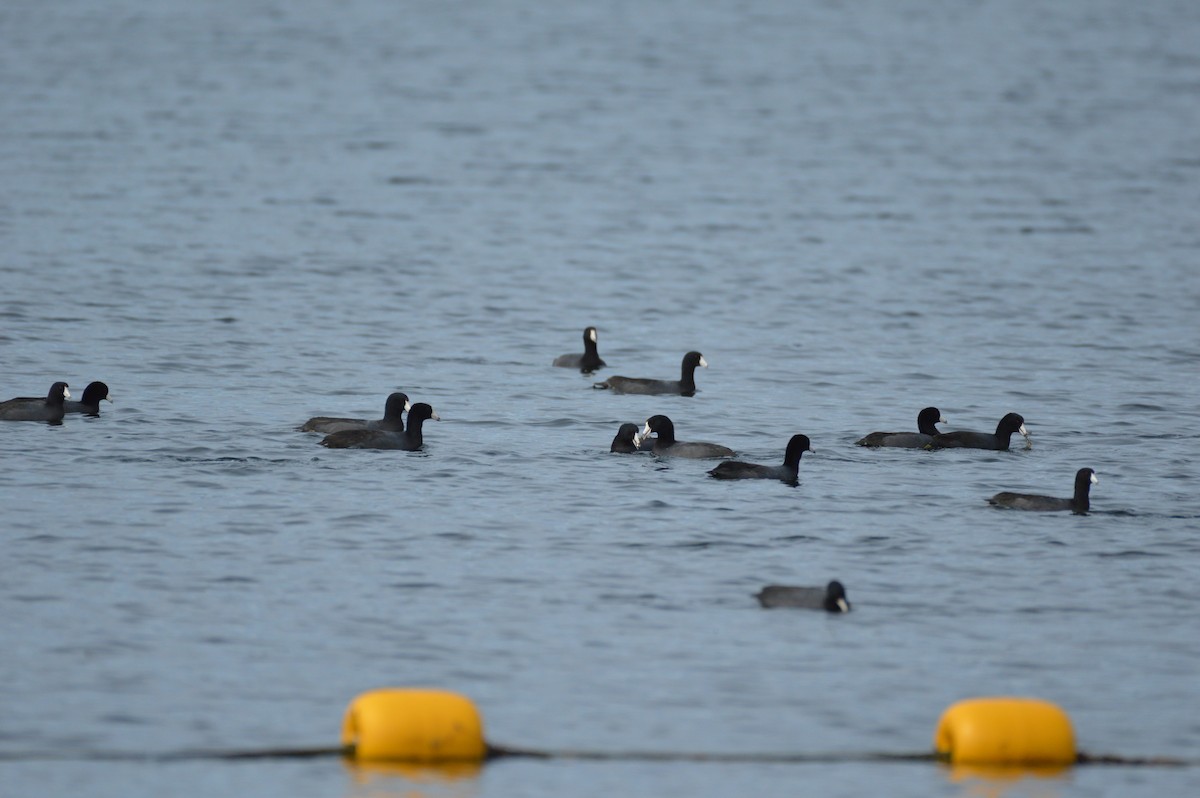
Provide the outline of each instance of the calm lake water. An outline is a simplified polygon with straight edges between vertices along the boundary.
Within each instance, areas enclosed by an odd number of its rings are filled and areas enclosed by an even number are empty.
[[[335,745],[344,707],[358,691],[396,684],[458,689],[478,701],[494,743],[588,751],[901,752],[928,750],[939,713],[961,697],[1035,695],[1063,705],[1086,752],[1196,757],[1200,751],[1200,503],[1196,490],[1200,421],[1200,7],[1191,2],[680,3],[114,2],[16,2],[0,9],[0,398],[43,394],[53,380],[108,382],[115,400],[98,418],[1,425],[0,791],[7,795],[512,796],[946,795],[1177,796],[1200,793],[1200,769],[1079,768],[1057,777],[982,782],[931,764],[791,765],[505,761],[461,778],[350,770],[337,761],[95,761],[92,753]],[[811,436],[797,486],[708,480],[709,462],[607,454],[618,424],[667,413],[680,439],[723,442],[751,462],[778,462],[792,433]],[[325,450],[295,427],[313,414],[377,417],[394,389],[436,408],[422,453]],[[940,407],[950,429],[990,429],[1009,410],[1024,414],[1034,447],[1009,452],[864,450],[852,442],[872,430],[910,430],[924,405]],[[818,584],[841,578],[856,609],[850,615],[760,610],[751,595],[766,583]],[[1098,470],[1090,516],[994,511],[983,500],[1000,489],[1067,495],[1079,467]],[[610,374],[673,378],[687,349],[705,353],[695,398],[618,396],[589,387]],[[555,355],[580,350],[583,327],[595,324],[608,368],[595,378],[548,366]]]

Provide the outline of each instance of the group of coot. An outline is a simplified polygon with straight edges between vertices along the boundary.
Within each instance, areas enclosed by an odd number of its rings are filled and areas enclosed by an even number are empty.
[[[925,407],[917,416],[917,432],[873,432],[856,441],[858,446],[934,449],[965,448],[1005,451],[1009,449],[1012,435],[1019,432],[1028,442],[1029,435],[1021,415],[1009,412],[999,422],[994,433],[970,431],[940,432],[936,425],[946,421],[937,407]],[[664,414],[647,418],[643,430],[631,423],[621,424],[610,446],[610,453],[652,452],[656,455],[689,458],[728,458],[735,454],[731,448],[715,443],[677,440],[673,421]],[[680,380],[668,380],[614,376],[593,386],[627,394],[692,396],[696,392],[695,369],[709,365],[699,351],[690,351],[683,357]],[[802,452],[812,451],[810,438],[797,433],[787,443],[783,464],[777,466],[731,461],[721,463],[707,474],[718,479],[775,479],[795,483]],[[1090,485],[1098,482],[1092,469],[1080,469],[1076,476],[1075,492],[1071,500],[1002,491],[989,499],[992,505],[1032,510],[1072,510],[1081,514],[1088,511]],[[585,353],[561,355],[552,362],[555,366],[573,368],[590,373],[607,364],[598,355],[597,332],[595,326],[584,329]]]
[[[94,381],[86,387],[79,401],[70,401],[71,396],[68,383],[62,381],[53,383],[45,397],[19,397],[0,402],[0,420],[19,421],[36,421],[60,424],[66,414],[76,413],[88,415],[99,415],[101,401],[113,401],[110,396],[108,387],[104,382]]]
[[[319,443],[327,448],[348,449],[378,449],[416,451],[423,446],[423,422],[429,419],[441,420],[428,403],[410,404],[408,395],[397,392],[389,395],[386,401],[383,419],[373,420],[320,416],[311,418],[298,428],[299,431],[316,432],[326,435]],[[408,412],[406,428],[403,412]]]
[[[414,451],[423,447],[423,421],[440,419],[428,403],[411,404],[405,393],[395,392],[387,397],[383,418],[375,420],[320,416],[311,418],[297,429],[324,434],[320,444],[328,448],[388,449]],[[1022,416],[1013,412],[1002,417],[994,433],[968,431],[940,432],[935,425],[946,422],[937,407],[926,407],[917,416],[917,432],[873,432],[856,441],[857,446],[932,449],[963,448],[1007,451],[1013,433],[1029,438]],[[633,423],[622,423],[609,449],[614,453],[650,452],[656,455],[687,458],[731,458],[735,451],[716,443],[677,440],[673,420],[662,414],[649,417],[641,430]],[[79,402],[71,401],[67,382],[54,382],[45,398],[18,397],[0,403],[0,420],[61,423],[65,413],[99,414],[101,400],[112,402],[106,383],[96,381],[87,385]],[[808,436],[798,433],[789,439],[781,466],[725,460],[707,473],[715,479],[771,479],[796,484],[801,454],[813,451]],[[593,386],[623,394],[692,396],[696,393],[695,368],[709,366],[699,351],[689,351],[682,359],[680,380],[669,380],[613,376]],[[850,608],[842,583],[833,580],[824,588],[769,585],[756,595],[763,607],[801,607],[846,613]],[[1021,510],[1088,512],[1090,487],[1098,481],[1093,469],[1083,468],[1076,473],[1074,496],[1066,498],[1008,492],[997,493],[988,500],[990,505]],[[587,327],[583,332],[584,352],[563,355],[553,360],[553,366],[577,369],[589,374],[607,365],[599,356],[596,327]]]
[[[994,433],[970,431],[940,432],[935,425],[946,422],[938,408],[929,406],[918,413],[916,432],[873,432],[856,441],[858,446],[930,449],[964,448],[1007,451],[1013,434],[1018,433],[1030,440],[1022,415],[1008,412],[999,422]],[[633,423],[622,423],[609,448],[612,453],[631,454],[646,451],[662,456],[693,458],[732,458],[733,449],[710,442],[676,440],[674,422],[663,414],[649,417],[641,430]],[[683,357],[680,380],[668,380],[615,376],[594,384],[595,388],[628,394],[693,396],[696,392],[695,369],[708,365],[701,353],[693,350]],[[812,451],[810,439],[799,433],[789,438],[782,465],[766,465],[726,460],[707,473],[715,479],[771,479],[796,484],[802,452]],[[763,607],[803,607],[838,612],[850,610],[843,585],[835,579],[824,588],[769,585],[756,595]],[[988,500],[990,505],[1021,510],[1088,512],[1090,486],[1098,481],[1093,469],[1084,468],[1077,471],[1073,497],[1064,498],[1009,492],[997,493]],[[554,366],[576,368],[587,374],[607,365],[599,356],[597,329],[589,326],[583,331],[585,353],[561,355],[552,362]]]

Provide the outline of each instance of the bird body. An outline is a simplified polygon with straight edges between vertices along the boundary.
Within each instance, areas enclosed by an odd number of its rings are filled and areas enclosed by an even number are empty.
[[[755,595],[763,608],[785,607],[790,608],[819,609],[834,613],[850,612],[851,606],[847,599],[844,587],[839,581],[833,580],[825,588],[813,587],[800,587],[780,585],[768,585]]]
[[[794,483],[798,478],[798,467],[803,452],[812,451],[809,438],[799,434],[791,437],[786,448],[783,464],[775,466],[733,461],[723,462],[707,473],[714,478],[726,480],[743,479],[777,479]]]
[[[1036,511],[1070,511],[1080,514],[1086,514],[1090,508],[1090,486],[1099,482],[1094,470],[1087,468],[1078,469],[1075,479],[1073,496],[1069,498],[1059,498],[1041,495],[1010,492],[997,493],[987,501],[993,506],[1014,509]]]
[[[382,419],[374,420],[328,417],[312,417],[297,429],[301,431],[316,432],[326,434],[350,430],[376,430],[396,432],[404,432],[403,413],[410,409],[409,398],[403,393],[397,392],[389,395],[385,403],[385,412]]]
[[[67,382],[55,382],[50,388],[45,398],[29,397],[18,397],[0,402],[0,420],[21,421],[48,421],[54,423],[61,422],[65,412],[65,400],[70,398]]]
[[[1008,413],[1000,420],[994,434],[971,431],[956,431],[937,435],[926,447],[932,449],[955,448],[968,448],[1005,451],[1009,449],[1011,434],[1020,433],[1028,443],[1029,433],[1025,427],[1023,417],[1015,413]]]
[[[415,451],[423,447],[423,422],[427,419],[441,420],[429,404],[423,403],[412,404],[409,412],[407,429],[401,432],[376,429],[353,429],[337,431],[326,436],[320,443],[327,448],[381,449]]]
[[[940,412],[936,407],[928,407],[919,412],[918,419],[918,432],[873,432],[856,441],[856,445],[867,447],[922,448],[932,443],[934,438],[940,435],[935,425],[939,423],[946,423]]]
[[[595,388],[612,390],[616,393],[650,395],[670,395],[693,396],[696,392],[694,373],[697,367],[707,367],[707,363],[700,352],[692,351],[684,356],[681,366],[681,376],[679,380],[663,380],[617,376],[611,377],[602,382],[594,384]]]
[[[733,450],[721,445],[707,442],[680,442],[675,439],[673,421],[664,415],[657,415],[648,419],[642,432],[638,438],[639,448],[652,451],[655,455],[697,459],[730,457],[736,454]],[[657,436],[653,438],[649,437],[653,432]]]
[[[556,367],[577,368],[584,373],[592,373],[607,364],[598,356],[597,337],[597,331],[595,327],[587,327],[583,333],[585,351],[580,354],[565,354],[558,357],[551,364]]]

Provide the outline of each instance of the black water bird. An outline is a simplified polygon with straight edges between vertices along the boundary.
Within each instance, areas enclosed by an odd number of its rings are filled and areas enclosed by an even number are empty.
[[[844,586],[839,581],[835,580],[828,583],[827,588],[811,587],[798,587],[779,585],[768,585],[755,595],[763,608],[785,607],[790,608],[816,609],[836,613],[850,612],[851,606],[846,596]]]
[[[328,448],[379,449],[415,451],[423,446],[423,422],[428,419],[441,420],[429,404],[423,403],[414,403],[409,411],[407,428],[402,432],[374,429],[358,429],[344,430],[327,435],[320,443]]]
[[[1041,495],[1006,492],[997,493],[987,500],[992,506],[1022,510],[1041,511],[1071,511],[1078,514],[1086,514],[1090,507],[1090,487],[1099,482],[1093,468],[1081,468],[1076,473],[1074,485],[1074,495],[1070,498],[1059,498]]]
[[[681,442],[676,440],[673,422],[664,415],[655,415],[646,420],[644,429],[638,438],[639,448],[651,451],[657,455],[662,455],[696,459],[732,457],[735,453],[732,449],[718,444],[706,442]],[[650,437],[652,433],[657,437]]]
[[[999,421],[995,434],[970,431],[958,431],[938,434],[926,447],[931,449],[952,448],[967,448],[1005,451],[1009,449],[1010,440],[1012,433],[1020,433],[1029,443],[1029,433],[1025,427],[1023,417],[1016,413],[1008,413]]]
[[[700,352],[693,351],[687,353],[683,358],[681,366],[681,376],[679,380],[661,380],[642,378],[632,378],[621,376],[613,376],[602,382],[595,383],[593,387],[600,389],[610,389],[617,393],[629,394],[693,396],[696,392],[694,373],[697,367],[705,367],[709,366]]]
[[[856,445],[867,447],[923,448],[932,443],[934,438],[941,435],[935,424],[946,423],[939,409],[935,407],[926,407],[917,415],[918,432],[873,432],[856,441]]]
[[[610,453],[635,453],[639,451],[637,439],[638,435],[638,428],[636,424],[630,423],[622,423],[610,446]]]
[[[600,358],[597,347],[597,328],[588,326],[583,333],[583,338],[585,351],[581,354],[565,354],[558,357],[553,361],[552,365],[558,367],[577,368],[583,373],[591,373],[606,365],[605,361]]]
[[[80,401],[64,401],[64,413],[80,413],[90,415],[99,415],[101,401],[113,402],[106,384],[99,381],[93,381],[87,385],[82,394]]]
[[[798,467],[803,452],[812,450],[809,438],[803,434],[792,435],[787,445],[782,465],[773,466],[735,461],[723,462],[707,473],[714,478],[728,480],[741,479],[777,479],[792,483],[798,481]]]
[[[351,430],[377,430],[395,432],[404,432],[403,413],[410,409],[409,397],[400,391],[388,395],[385,404],[384,418],[376,420],[330,417],[312,417],[297,429],[301,431],[316,432],[326,434]]]
[[[45,398],[19,397],[0,402],[0,420],[19,421],[38,421],[61,422],[65,412],[64,401],[70,398],[67,382],[54,382]]]

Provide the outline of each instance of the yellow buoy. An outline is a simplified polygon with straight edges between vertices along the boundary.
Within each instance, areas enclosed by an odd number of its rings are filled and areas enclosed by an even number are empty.
[[[939,721],[934,737],[934,745],[938,755],[955,764],[1024,765],[1064,765],[1074,763],[1077,757],[1072,726],[1068,715],[1056,705],[1039,699],[1012,697],[987,697],[960,701],[946,709]]]
[[[481,716],[473,703],[462,695],[444,690],[401,688],[371,690],[358,696],[350,703],[344,718],[341,739],[342,745],[353,749],[350,755],[357,761],[383,761],[425,763],[482,762],[488,753],[484,739]]]

